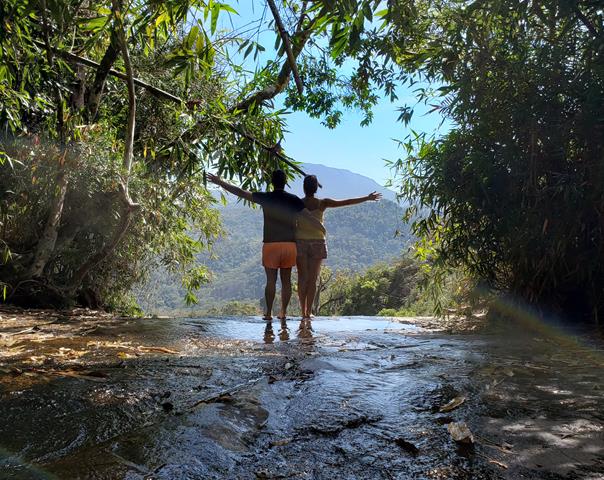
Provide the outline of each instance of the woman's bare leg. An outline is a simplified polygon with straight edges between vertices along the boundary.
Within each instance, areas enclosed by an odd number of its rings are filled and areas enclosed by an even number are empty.
[[[303,318],[306,310],[306,301],[307,279],[308,274],[307,273],[307,264],[308,260],[306,256],[299,255],[297,258],[297,264],[298,286],[298,296],[300,304],[301,314]]]
[[[311,258],[308,262],[307,269],[307,279],[306,302],[306,308],[305,317],[310,318],[312,313],[312,309],[316,292],[317,285],[317,281],[319,277],[321,269],[322,259]]]

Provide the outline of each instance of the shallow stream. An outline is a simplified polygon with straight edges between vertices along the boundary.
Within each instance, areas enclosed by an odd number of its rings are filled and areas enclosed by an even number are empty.
[[[448,335],[426,331],[412,322],[374,318],[316,318],[310,326],[297,320],[267,323],[257,318],[153,319],[134,320],[36,315],[30,319],[3,314],[0,331],[0,478],[5,479],[209,479],[213,478],[270,479],[389,479],[604,478],[604,386],[602,349],[567,335],[520,330],[512,325],[479,334]],[[446,427],[450,422],[466,422],[474,437],[474,445],[454,443]],[[446,413],[439,410],[451,401],[462,398],[463,402]]]

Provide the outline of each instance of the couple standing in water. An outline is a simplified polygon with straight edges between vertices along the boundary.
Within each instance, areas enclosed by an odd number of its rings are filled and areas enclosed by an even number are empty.
[[[304,179],[304,199],[284,191],[287,181],[286,174],[281,170],[275,170],[272,174],[271,181],[273,190],[268,192],[249,192],[226,182],[215,175],[208,173],[208,180],[242,199],[259,204],[262,208],[264,217],[262,261],[266,274],[265,299],[266,303],[265,320],[271,320],[276,288],[277,276],[281,278],[281,308],[278,319],[285,320],[292,293],[291,276],[292,268],[297,265],[298,275],[298,293],[303,321],[310,320],[322,262],[327,256],[326,231],[323,222],[325,209],[347,206],[381,199],[381,194],[374,192],[362,197],[339,200],[315,198],[319,185],[316,175],[307,175]]]

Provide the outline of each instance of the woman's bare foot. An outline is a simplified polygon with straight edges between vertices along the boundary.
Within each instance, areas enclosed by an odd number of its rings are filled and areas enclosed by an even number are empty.
[[[261,318],[264,318],[262,319],[266,321],[270,321],[272,320],[272,316],[268,314],[266,314]]]

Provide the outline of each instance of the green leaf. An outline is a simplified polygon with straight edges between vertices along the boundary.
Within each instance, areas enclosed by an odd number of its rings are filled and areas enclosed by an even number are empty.
[[[80,20],[80,27],[83,31],[87,31],[92,33],[96,33],[101,31],[105,29],[108,24],[110,17],[108,16],[101,16],[92,18]]]
[[[198,39],[200,30],[198,26],[196,25],[191,28],[191,29],[188,34],[185,38],[183,44],[186,49],[191,49],[197,39]]]
[[[372,9],[370,4],[366,3],[363,6],[363,13],[366,19],[370,22],[373,20],[373,14]]]
[[[227,4],[221,3],[219,3],[220,9],[229,13],[236,14],[234,15],[239,15],[237,11],[231,6]]]
[[[217,26],[218,18],[221,10],[220,5],[221,4],[214,4],[212,8],[211,9],[211,33],[214,34],[216,30]]]
[[[252,51],[254,47],[254,45],[252,42],[248,47],[244,53],[244,58],[248,57],[249,55]]]

